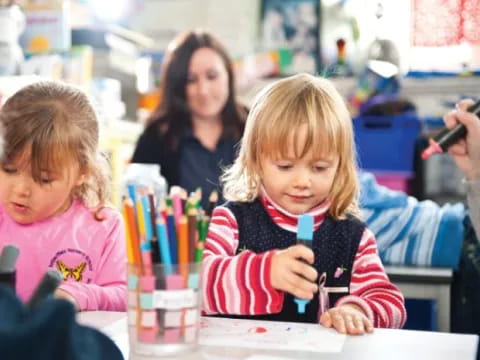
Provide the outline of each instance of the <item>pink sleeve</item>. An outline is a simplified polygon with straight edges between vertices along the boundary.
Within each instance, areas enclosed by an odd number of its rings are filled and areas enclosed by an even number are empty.
[[[217,207],[213,212],[204,252],[202,275],[204,292],[203,297],[203,311],[207,314],[222,314],[255,315],[281,312],[283,304],[283,292],[277,290],[272,287],[270,282],[271,260],[276,250],[258,254],[246,249],[235,255],[238,247],[238,226],[234,215],[227,207]]]
[[[111,221],[112,223],[108,231],[104,234],[96,233],[97,239],[104,242],[103,252],[100,256],[98,265],[98,269],[91,284],[75,282],[65,282],[59,287],[73,296],[79,305],[80,311],[91,310],[125,311],[127,291],[126,284],[126,254],[124,229],[120,215],[115,212],[111,212],[107,215],[114,217],[103,221]]]
[[[367,316],[373,323],[375,327],[390,328],[402,328],[406,320],[406,311],[404,305],[404,297],[396,286],[391,283],[385,271],[377,250],[376,240],[373,234],[370,230],[366,229],[363,234],[353,265],[350,287],[350,295],[342,298],[338,300],[335,306],[352,303],[361,307]]]

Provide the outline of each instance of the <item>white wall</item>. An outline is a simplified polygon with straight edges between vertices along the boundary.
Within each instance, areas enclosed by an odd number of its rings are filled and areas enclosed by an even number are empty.
[[[341,37],[347,41],[347,57],[356,71],[362,68],[370,45],[376,37],[393,40],[400,52],[401,70],[406,72],[411,64],[415,70],[459,70],[464,62],[474,68],[480,68],[480,45],[475,46],[465,45],[454,48],[432,50],[410,47],[411,37],[411,14],[412,0],[352,0],[348,1],[332,0],[322,0],[321,46],[322,50],[322,62],[328,66],[336,60],[336,40]],[[178,32],[200,27],[211,31],[224,43],[233,57],[239,57],[251,54],[261,49],[259,41],[259,23],[262,0],[130,0],[130,4],[139,4],[138,9],[133,10],[128,21],[132,28],[154,38],[159,49],[163,49]],[[351,21],[354,16],[358,21],[360,37],[356,43],[353,39]],[[380,21],[374,16],[379,2],[383,5],[383,15]],[[76,9],[74,14],[81,16]]]
[[[177,32],[199,27],[212,31],[226,46],[233,57],[250,54],[261,48],[259,41],[259,23],[261,8],[261,0],[142,0],[143,8],[140,14],[133,17],[131,21],[132,28],[156,39],[160,48],[164,48]],[[408,53],[410,19],[409,14],[411,1],[383,0],[384,13],[381,23],[377,22],[374,14],[378,0],[359,0],[349,1],[341,8],[338,1],[332,0],[323,0],[321,41],[323,61],[328,64],[336,60],[336,50],[335,41],[340,37],[347,39],[347,55],[352,62],[355,68],[359,68],[365,59],[368,47],[374,39],[376,35],[393,40],[400,47],[400,51],[404,54]],[[357,17],[360,28],[360,37],[357,44],[353,43],[350,21],[353,16]]]
[[[154,38],[160,48],[164,48],[173,37],[179,32],[199,27],[213,32],[226,46],[233,57],[253,53],[257,46],[258,21],[260,14],[260,0],[144,0],[142,15],[132,19],[132,28]]]
[[[347,43],[347,58],[357,72],[365,62],[369,47],[376,38],[393,40],[400,53],[400,63],[402,71],[406,73],[408,66],[408,58],[410,38],[410,1],[404,0],[382,0],[383,7],[382,16],[379,21],[375,15],[377,8],[378,0],[352,0],[347,2],[341,7],[337,1],[327,0],[323,1],[322,32],[321,38],[324,63],[328,64],[335,61],[337,52],[335,43],[338,38],[344,38]],[[351,24],[352,18],[356,18],[359,30],[359,39],[354,43]]]

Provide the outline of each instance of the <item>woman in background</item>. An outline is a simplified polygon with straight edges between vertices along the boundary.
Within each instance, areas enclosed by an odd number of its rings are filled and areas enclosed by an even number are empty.
[[[144,131],[137,143],[132,162],[159,164],[161,173],[167,180],[169,186],[178,185],[190,192],[200,186],[206,195],[215,189],[219,190],[219,179],[222,168],[233,163],[235,155],[235,146],[242,136],[246,114],[246,108],[237,103],[235,98],[234,79],[231,60],[223,46],[211,35],[205,32],[194,31],[181,34],[168,46],[163,72],[161,90],[161,102],[150,118]]]

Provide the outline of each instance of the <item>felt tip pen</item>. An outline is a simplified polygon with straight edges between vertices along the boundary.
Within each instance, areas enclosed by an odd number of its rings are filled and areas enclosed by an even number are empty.
[[[452,129],[445,128],[440,131],[435,137],[429,140],[429,145],[423,152],[421,156],[424,161],[434,154],[446,152],[448,148],[466,135],[467,130],[464,124],[459,123]],[[467,111],[473,113],[478,116],[480,116],[480,101],[477,101],[476,103],[468,108]]]
[[[313,231],[314,223],[312,215],[304,214],[299,217],[298,221],[297,236],[297,244],[301,244],[306,246],[312,249]],[[306,306],[311,300],[296,298],[294,300],[297,305],[297,312],[304,315]]]
[[[17,246],[8,244],[4,246],[0,255],[0,273],[10,273],[15,271],[17,259],[19,255],[19,250]]]
[[[57,271],[52,269],[47,271],[42,278],[36,288],[26,305],[30,310],[34,309],[48,297],[52,295],[59,285],[63,279],[61,274]]]
[[[19,255],[19,249],[14,245],[5,245],[2,250],[0,257],[0,283],[9,286],[15,292],[16,278],[16,265],[17,259]]]

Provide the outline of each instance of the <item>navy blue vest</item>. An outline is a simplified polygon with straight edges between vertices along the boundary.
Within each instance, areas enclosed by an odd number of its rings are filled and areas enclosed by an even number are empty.
[[[349,216],[344,220],[335,220],[327,216],[321,225],[314,233],[312,248],[315,256],[314,265],[319,275],[325,272],[327,276],[325,286],[333,288],[349,287],[351,276],[351,271],[354,260],[365,226],[362,222],[353,216]],[[259,253],[274,249],[284,249],[296,244],[296,234],[281,228],[274,222],[258,199],[251,203],[228,202],[224,205],[231,210],[235,216],[239,229],[239,242],[237,254],[246,249]],[[263,320],[302,322],[317,323],[319,305],[318,294],[308,303],[305,314],[298,314],[297,307],[292,295],[286,293],[281,313],[250,316],[236,316],[226,315],[227,317],[244,318]],[[329,302],[331,306],[340,298],[348,294],[348,292],[341,293],[329,293]],[[333,276],[338,268],[344,268],[343,273],[337,277]]]

